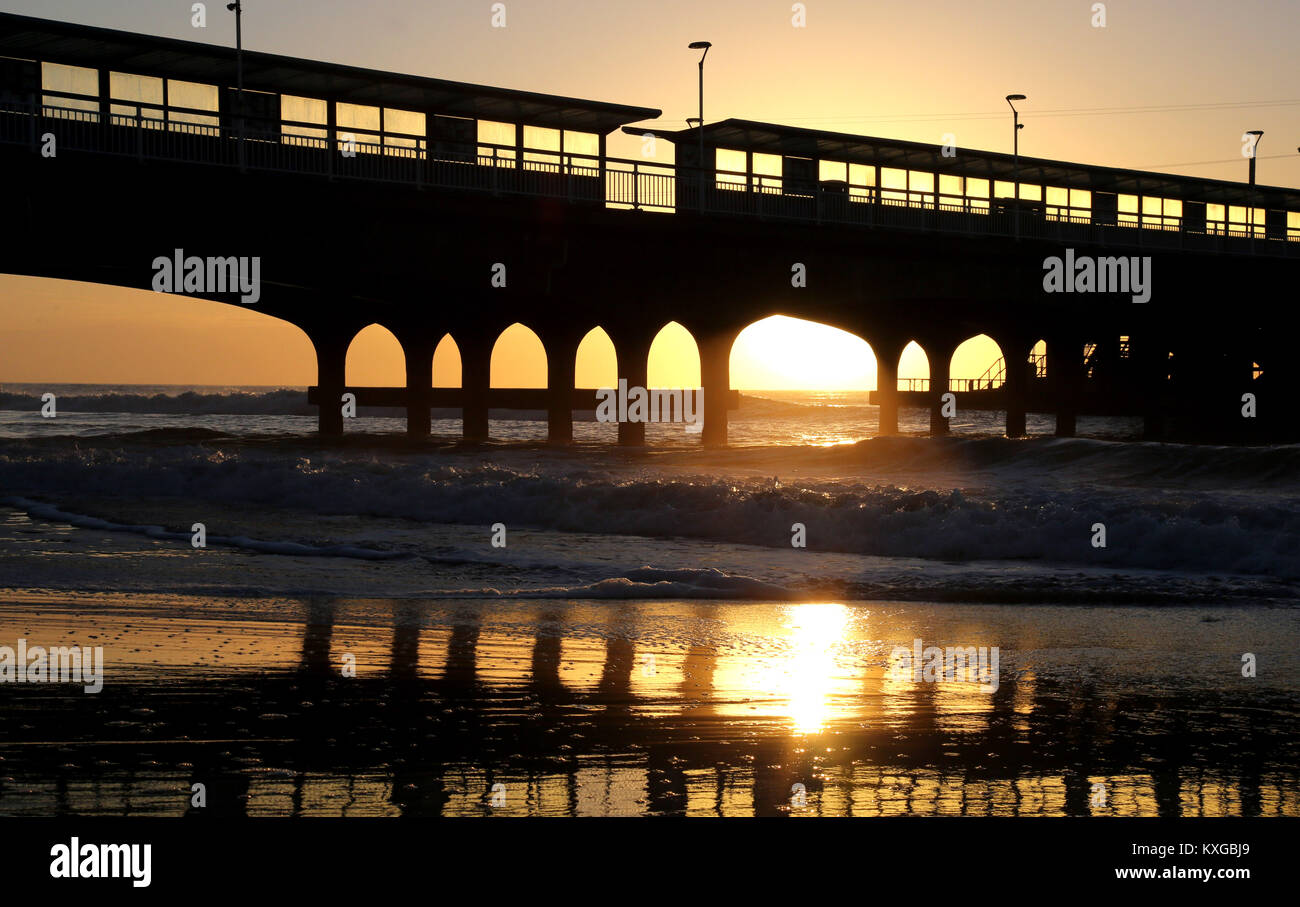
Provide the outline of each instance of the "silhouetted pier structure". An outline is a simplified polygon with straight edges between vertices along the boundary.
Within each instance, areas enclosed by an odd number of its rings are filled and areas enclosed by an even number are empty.
[[[1300,191],[1048,160],[731,119],[703,126],[704,166],[697,159],[701,132],[630,125],[659,116],[657,109],[493,88],[244,51],[242,94],[235,92],[235,54],[227,48],[2,14],[0,21],[0,151],[10,199],[0,270],[150,289],[154,259],[181,248],[196,256],[258,256],[262,262],[261,311],[299,326],[315,345],[321,433],[341,434],[346,352],[357,332],[377,322],[393,332],[405,352],[406,387],[381,393],[385,405],[405,406],[410,434],[426,436],[435,399],[462,409],[465,438],[485,439],[494,398],[545,404],[552,441],[572,439],[576,348],[591,328],[604,327],[629,386],[646,386],[649,345],[663,325],[677,321],[695,337],[700,358],[705,443],[725,444],[732,344],[744,326],[778,313],[840,327],[867,340],[878,362],[881,434],[896,433],[900,404],[927,405],[935,435],[948,431],[941,395],[955,392],[958,408],[1005,408],[1007,435],[1022,436],[1028,411],[1055,413],[1057,435],[1072,435],[1080,412],[1143,415],[1150,438],[1198,433],[1228,440],[1299,437],[1289,404],[1300,388],[1286,316],[1300,260]],[[1094,258],[1150,257],[1151,300],[1134,304],[1131,293],[1044,293],[1044,261],[1069,249]],[[489,387],[494,340],[514,322],[531,327],[547,350],[545,393]],[[997,386],[978,387],[949,369],[957,345],[982,333],[996,341],[1008,366]],[[607,137],[617,129],[675,145],[676,164],[610,157]],[[432,387],[433,350],[449,334],[461,359],[461,388],[445,393]],[[898,387],[898,358],[914,340],[930,363],[925,388]],[[644,424],[621,423],[621,443],[644,443]],[[207,289],[189,294],[238,304],[238,295]],[[1255,395],[1256,418],[1242,418],[1244,394]],[[1039,345],[1044,347],[1042,375],[1027,368]]]

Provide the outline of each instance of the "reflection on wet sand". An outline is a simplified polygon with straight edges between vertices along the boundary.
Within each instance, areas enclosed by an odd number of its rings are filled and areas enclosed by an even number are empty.
[[[889,651],[921,634],[984,644],[993,630],[965,620],[943,626],[918,607],[901,616],[853,605],[575,604],[512,605],[307,601],[293,621],[187,620],[135,614],[125,621],[106,614],[1,614],[5,634],[62,640],[107,634],[112,671],[103,693],[89,697],[60,686],[9,687],[0,721],[0,814],[383,815],[1300,815],[1294,690],[1239,691],[1215,682],[1200,690],[1097,674],[1005,666],[995,692],[974,683],[913,683],[890,670]],[[190,805],[194,783],[205,785],[206,805]]]

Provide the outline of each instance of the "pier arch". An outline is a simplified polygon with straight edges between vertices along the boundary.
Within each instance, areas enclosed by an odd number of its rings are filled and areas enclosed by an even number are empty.
[[[536,332],[519,322],[514,322],[499,334],[492,349],[490,369],[490,387],[533,388],[547,388],[547,354],[544,344]]]
[[[396,335],[388,328],[378,323],[371,323],[355,334],[347,347],[345,369],[345,381],[348,386],[374,386],[397,387],[406,385],[405,370],[406,353]]]
[[[440,340],[435,348],[432,367],[432,386],[436,388],[460,388],[462,384],[462,362],[459,346],[451,333],[446,333]]]
[[[580,388],[592,388],[615,387],[618,379],[618,361],[617,352],[612,339],[602,327],[596,326],[585,334],[578,345],[575,357],[575,376],[576,386]]]
[[[646,387],[693,388],[701,386],[701,361],[699,347],[695,335],[679,322],[671,321],[664,325],[655,335],[650,344],[646,362]]]

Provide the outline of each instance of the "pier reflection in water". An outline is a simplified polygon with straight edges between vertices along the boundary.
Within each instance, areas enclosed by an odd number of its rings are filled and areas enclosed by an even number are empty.
[[[1261,638],[1295,638],[1290,611],[1124,609],[811,603],[806,604],[345,601],[242,603],[247,612],[232,620],[229,601],[193,600],[179,620],[172,605],[129,612],[64,608],[0,612],[5,638],[24,634],[31,644],[106,644],[106,686],[97,697],[65,685],[9,686],[0,719],[0,814],[385,815],[1299,815],[1297,689],[1288,681],[1242,680],[1233,653],[1264,648]],[[918,683],[891,673],[890,652],[920,637],[928,645],[999,646],[1002,658],[996,691],[976,683]],[[1297,677],[1289,653],[1270,653],[1277,677]],[[191,807],[191,784],[205,785],[206,806]]]

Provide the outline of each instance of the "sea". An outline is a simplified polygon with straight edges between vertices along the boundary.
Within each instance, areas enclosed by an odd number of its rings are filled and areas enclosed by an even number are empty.
[[[1213,446],[1141,442],[1140,419],[1080,417],[1077,438],[1054,438],[1052,416],[1029,416],[1027,440],[1002,438],[1003,412],[958,412],[949,438],[928,438],[928,411],[904,408],[898,437],[875,438],[878,411],[861,392],[745,392],[730,418],[728,447],[708,450],[680,424],[649,425],[644,448],[618,447],[615,427],[576,413],[572,445],[547,446],[545,414],[492,412],[489,443],[463,444],[456,412],[434,411],[433,438],[414,444],[392,410],[361,411],[338,441],[322,442],[303,388],[4,384],[0,389],[0,644],[104,646],[104,691],[63,684],[0,685],[0,814],[183,814],[201,809],[259,815],[1300,815],[1300,446]],[[997,651],[996,680],[924,675],[906,656],[933,647]],[[210,781],[208,803],[193,805],[193,783]],[[40,415],[45,393],[55,394],[56,416]]]

